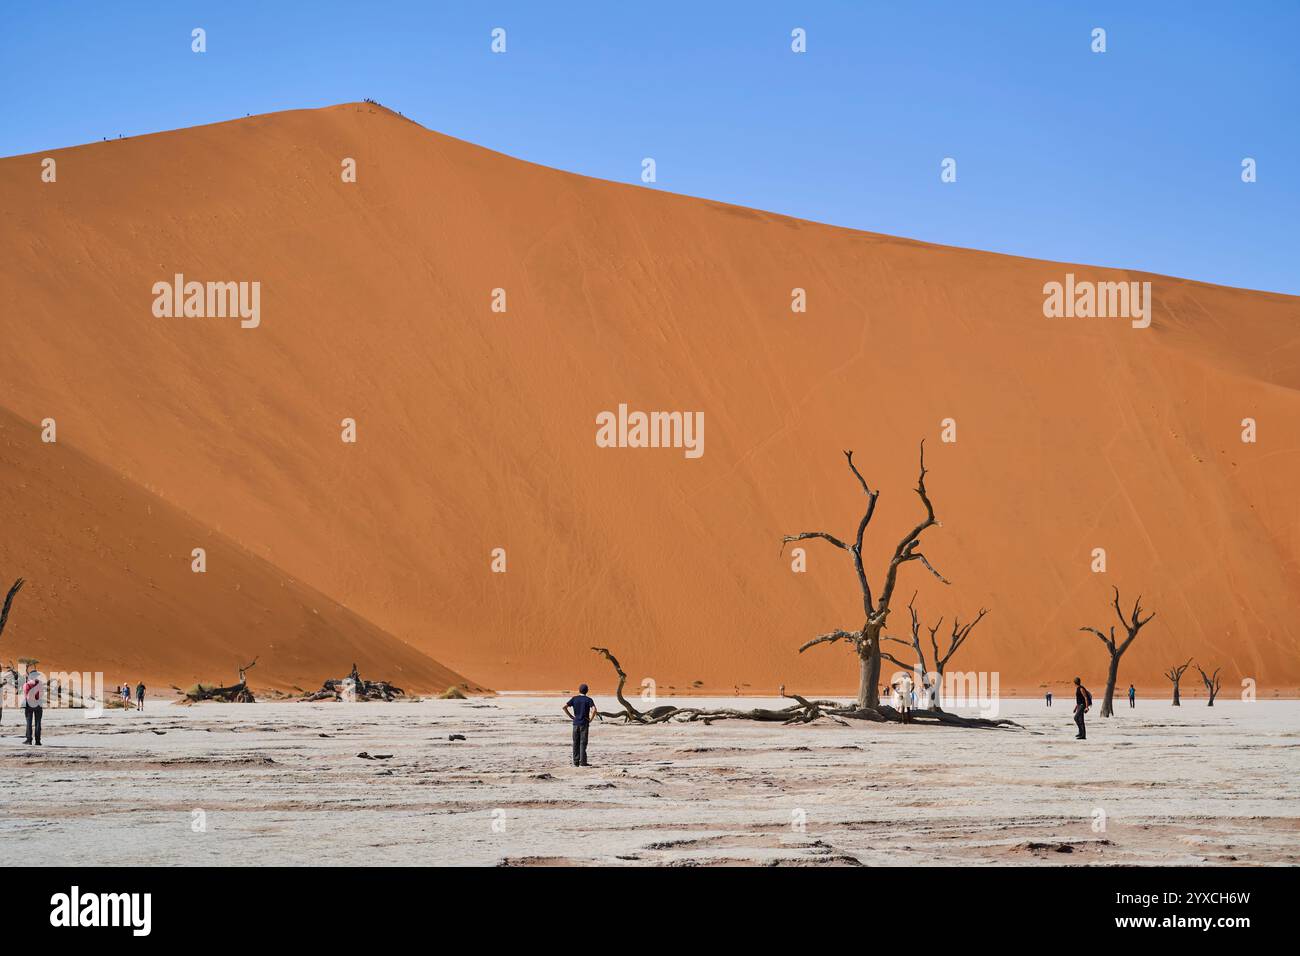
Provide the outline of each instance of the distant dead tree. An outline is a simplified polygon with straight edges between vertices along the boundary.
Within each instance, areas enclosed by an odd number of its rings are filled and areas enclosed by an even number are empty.
[[[966,640],[973,629],[988,612],[982,607],[975,618],[963,626],[958,618],[954,618],[947,650],[941,654],[937,640],[937,634],[943,623],[942,616],[934,626],[927,626],[934,662],[933,669],[928,665],[920,637],[921,622],[914,603],[916,596],[915,592],[908,605],[911,621],[911,642],[885,635],[882,640],[911,645],[917,657],[917,670],[921,676],[926,693],[926,707],[939,709],[944,670],[953,655]],[[910,667],[887,652],[882,651],[883,658],[906,670]]]
[[[1110,655],[1107,680],[1101,716],[1108,717],[1113,716],[1113,694],[1116,683],[1120,658],[1136,637],[1141,628],[1155,616],[1154,612],[1141,618],[1140,594],[1128,618],[1121,608],[1118,588],[1114,587],[1113,606],[1121,625],[1127,631],[1127,638],[1120,643],[1117,642],[1114,625],[1109,628],[1109,636],[1098,629],[1086,625],[1079,630],[1093,633],[1106,645]]]
[[[239,680],[237,684],[226,686],[213,686],[200,683],[184,692],[184,703],[192,703],[208,700],[236,703],[256,703],[255,697],[247,687],[246,672],[256,664],[258,659],[254,658],[251,663],[238,667]]]
[[[1186,663],[1169,668],[1163,675],[1173,683],[1173,693],[1172,706],[1180,706],[1180,683],[1182,675],[1192,662],[1190,658]]]
[[[922,533],[931,527],[939,525],[925,487],[924,440],[920,452],[920,471],[916,491],[925,509],[925,517],[900,540],[889,563],[879,596],[874,600],[863,561],[863,538],[876,506],[880,490],[872,490],[854,463],[852,451],[843,451],[850,469],[868,499],[852,544],[826,532],[815,531],[783,536],[782,553],[786,544],[809,539],[821,539],[846,552],[852,561],[861,592],[864,617],[863,625],[857,630],[838,629],[812,639],[799,648],[800,653],[819,644],[846,641],[852,645],[859,659],[859,686],[857,704],[859,709],[875,709],[879,707],[879,686],[881,662],[881,636],[887,620],[899,570],[906,562],[919,561],[937,578],[945,584],[949,583],[918,550]]]
[[[1216,668],[1213,673],[1209,675],[1197,663],[1196,667],[1199,672],[1208,694],[1208,706],[1212,707],[1221,687],[1219,676],[1221,668]]]
[[[21,589],[25,582],[21,577],[16,579],[14,583],[9,590],[5,599],[2,609],[0,609],[0,635],[2,635],[9,616],[12,605],[16,595]]]

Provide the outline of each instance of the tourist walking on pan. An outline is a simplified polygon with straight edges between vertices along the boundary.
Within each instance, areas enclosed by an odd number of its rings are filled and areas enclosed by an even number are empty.
[[[587,695],[589,686],[584,683],[579,686],[579,694],[569,699],[563,707],[563,711],[572,721],[572,757],[575,766],[589,766],[587,755],[588,736],[592,715],[598,716],[603,722],[593,699]]]
[[[1128,689],[1128,696],[1130,708],[1135,708],[1135,697],[1136,693],[1135,688],[1131,683]]]
[[[146,688],[143,682],[139,682],[136,687],[137,710],[142,711],[144,702]]]
[[[121,687],[120,692],[124,707],[129,709],[130,705],[130,687],[129,683],[124,683]]]
[[[1089,690],[1083,686],[1079,677],[1075,677],[1074,682],[1076,689],[1076,703],[1074,713],[1074,718],[1078,728],[1076,739],[1086,739],[1085,714],[1092,706],[1092,696]]]
[[[31,671],[22,687],[22,698],[26,729],[25,744],[41,746],[41,735],[45,688],[39,672]]]
[[[1046,692],[1046,706],[1051,707],[1052,705],[1053,695],[1050,690]]]

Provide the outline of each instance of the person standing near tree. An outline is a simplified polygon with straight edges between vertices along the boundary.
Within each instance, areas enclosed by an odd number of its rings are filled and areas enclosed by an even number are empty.
[[[40,673],[32,670],[22,688],[22,697],[26,731],[25,744],[40,746],[44,698],[44,686]]]
[[[1128,696],[1130,708],[1135,708],[1135,697],[1136,693],[1135,688],[1131,683],[1128,689]]]
[[[1089,690],[1082,685],[1080,677],[1075,676],[1074,681],[1076,689],[1076,704],[1074,712],[1074,718],[1078,729],[1078,733],[1075,739],[1086,739],[1085,713],[1092,707],[1092,696]]]
[[[579,685],[579,694],[569,699],[563,707],[563,711],[572,721],[573,762],[575,766],[588,767],[587,749],[589,729],[593,713],[603,721],[593,699],[587,695],[588,685],[584,683]]]

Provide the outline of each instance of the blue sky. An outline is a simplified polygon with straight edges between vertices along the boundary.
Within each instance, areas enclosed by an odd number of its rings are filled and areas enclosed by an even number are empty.
[[[373,97],[429,127],[535,162],[616,181],[639,182],[641,158],[655,157],[660,188],[863,229],[1021,255],[1148,270],[1238,286],[1300,294],[1300,2],[927,2],[678,3],[408,2],[18,2],[0,7],[0,70],[9,114],[0,126],[0,156],[283,110]],[[208,53],[190,52],[192,28],[207,30]],[[791,53],[790,31],[807,30],[808,53]],[[1092,28],[1107,30],[1107,53],[1090,52]],[[488,48],[495,26],[508,31],[504,56]],[[940,162],[957,159],[957,183],[940,182]],[[1241,182],[1242,158],[1257,160],[1258,182]]]

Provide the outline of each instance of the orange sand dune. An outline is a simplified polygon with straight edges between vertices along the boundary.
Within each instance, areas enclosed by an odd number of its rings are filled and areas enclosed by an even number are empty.
[[[248,677],[254,688],[317,689],[324,678],[345,676],[355,661],[361,673],[414,690],[441,690],[464,679],[361,618],[328,597],[295,580],[132,483],[113,474],[62,442],[42,444],[39,430],[0,410],[0,511],[4,516],[4,534],[0,538],[0,567],[5,591],[17,575],[26,577],[0,644],[0,661],[36,656],[45,670],[104,671],[106,684],[142,681],[159,693],[170,683],[185,687],[198,681],[233,684],[240,666],[258,658]],[[200,575],[191,570],[191,549],[205,548],[208,570]]]
[[[1110,625],[1110,584],[1158,613],[1127,655],[1120,677],[1155,689],[1165,667],[1190,657],[1224,670],[1226,694],[1253,677],[1263,691],[1300,686],[1300,299],[1149,275],[1029,260],[890,238],[548,170],[446,137],[372,106],[350,103],[0,160],[5,348],[0,364],[0,404],[31,424],[54,416],[61,439],[274,566],[460,672],[499,688],[608,687],[608,669],[587,648],[614,647],[636,682],[652,676],[661,688],[853,690],[857,671],[845,648],[794,649],[815,633],[862,623],[856,583],[844,553],[812,544],[807,574],[793,574],[779,536],[808,529],[851,535],[864,502],[840,455],[848,447],[882,494],[865,550],[876,588],[898,535],[917,520],[916,449],[923,436],[940,527],[927,534],[924,551],[953,585],[906,566],[891,624],[901,636],[912,590],[926,618],[993,609],[952,666],[1000,671],[1003,690],[1104,674],[1104,650],[1080,625]],[[211,659],[212,620],[145,628],[101,621],[67,586],[68,618],[50,601],[20,626],[55,644],[99,644],[122,658],[168,646],[186,676]],[[1120,319],[1044,318],[1042,286],[1069,272],[1084,280],[1151,280],[1155,320],[1147,330]],[[155,318],[152,285],[179,272],[188,279],[261,282],[261,327],[245,330],[233,319]],[[595,416],[624,402],[634,409],[704,411],[706,451],[597,448]],[[5,535],[2,569],[36,581],[61,555],[29,522],[22,540]],[[76,567],[81,588],[101,593],[120,571],[113,553]],[[164,549],[187,575],[193,527]],[[134,519],[119,518],[102,547],[121,550]],[[120,608],[134,613],[147,588],[137,572]],[[1242,418],[1258,420],[1259,443],[1240,442]],[[40,182],[42,156],[57,159],[57,183]],[[808,313],[791,314],[792,288],[807,289]],[[506,548],[508,572],[490,573],[491,549]],[[254,618],[234,597],[211,612]],[[344,417],[357,419],[358,443],[339,441]],[[956,419],[957,443],[939,441],[942,419]],[[1107,573],[1089,570],[1096,547],[1107,549]],[[341,182],[340,163],[356,159],[357,183]],[[507,313],[490,310],[494,288],[507,290]]]

